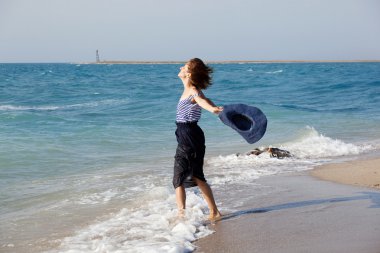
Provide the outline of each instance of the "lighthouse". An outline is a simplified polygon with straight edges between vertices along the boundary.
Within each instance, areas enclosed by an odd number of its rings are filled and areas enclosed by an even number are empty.
[[[100,63],[99,51],[97,49],[96,52],[96,63]]]

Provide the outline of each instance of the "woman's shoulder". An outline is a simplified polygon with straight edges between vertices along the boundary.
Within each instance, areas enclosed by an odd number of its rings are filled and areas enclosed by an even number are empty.
[[[198,89],[194,87],[192,89],[191,87],[190,94],[190,95],[194,97],[199,96],[204,96],[202,90]]]

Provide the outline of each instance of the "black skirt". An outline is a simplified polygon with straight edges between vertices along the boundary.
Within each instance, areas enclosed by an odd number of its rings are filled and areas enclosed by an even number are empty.
[[[174,170],[173,183],[174,189],[182,185],[186,188],[196,186],[196,184],[192,178],[195,177],[205,182],[206,182],[203,171],[203,164],[205,152],[205,138],[202,129],[198,126],[197,122],[193,122],[189,123],[177,123],[177,128],[176,132],[175,132],[178,144],[175,155]]]

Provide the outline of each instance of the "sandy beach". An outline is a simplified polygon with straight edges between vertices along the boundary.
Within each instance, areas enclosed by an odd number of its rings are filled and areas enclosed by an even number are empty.
[[[267,177],[257,180],[260,185],[270,188],[270,194],[252,199],[243,209],[226,215],[224,219],[214,225],[215,233],[196,242],[197,252],[213,253],[228,252],[262,252],[325,252],[380,253],[380,192],[378,188],[380,171],[379,167],[380,159],[376,158],[321,166],[312,171]]]
[[[351,161],[343,163],[323,165],[318,167],[311,172],[311,176],[312,175],[321,179],[333,181],[339,183],[369,187],[380,189],[380,158],[375,159]]]

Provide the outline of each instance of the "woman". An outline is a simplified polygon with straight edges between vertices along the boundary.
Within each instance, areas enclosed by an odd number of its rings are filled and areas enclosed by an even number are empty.
[[[212,69],[205,64],[199,58],[195,58],[188,61],[180,70],[178,76],[182,81],[184,88],[182,95],[177,105],[176,123],[177,127],[176,136],[178,144],[175,157],[173,184],[175,189],[177,206],[180,214],[183,213],[186,205],[186,195],[185,188],[195,186],[199,187],[208,205],[210,213],[209,220],[215,220],[222,217],[216,205],[212,191],[205,178],[203,172],[203,163],[205,152],[205,142],[204,133],[197,123],[201,116],[201,108],[209,111],[215,114],[219,114],[224,108],[217,106],[201,92],[211,85],[211,77]]]

